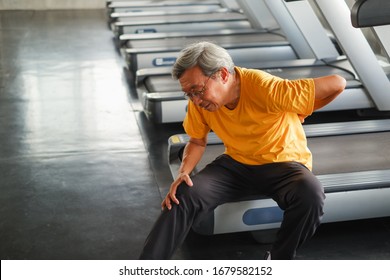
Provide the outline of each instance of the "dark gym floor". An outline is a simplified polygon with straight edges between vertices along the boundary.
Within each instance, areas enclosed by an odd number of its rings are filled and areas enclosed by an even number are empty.
[[[152,125],[145,118],[134,98],[134,90],[127,80],[123,59],[115,48],[112,33],[108,28],[104,10],[85,10],[81,11],[0,11],[0,255],[2,260],[9,259],[136,259],[146,236],[160,210],[161,192],[165,192],[171,180],[167,164],[167,139],[170,135],[182,132],[181,124]],[[297,259],[390,259],[390,218],[375,219],[322,225],[315,236],[298,252]],[[260,259],[271,245],[257,244],[248,233],[201,236],[192,232],[176,254],[174,259]]]

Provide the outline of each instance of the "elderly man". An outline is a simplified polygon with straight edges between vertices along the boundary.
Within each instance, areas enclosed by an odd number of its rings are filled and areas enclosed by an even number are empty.
[[[323,206],[325,197],[322,185],[311,171],[312,165],[312,157],[302,125],[304,118],[333,100],[344,90],[346,83],[344,78],[334,75],[310,79],[286,80],[256,69],[247,69],[235,66],[230,56],[225,49],[208,42],[201,42],[190,45],[184,49],[173,67],[172,74],[174,79],[178,79],[185,95],[189,99],[188,110],[183,125],[190,139],[185,148],[179,173],[162,203],[162,211],[146,241],[140,259],[168,259],[174,254],[175,250],[184,240],[192,225],[202,220],[205,215],[221,204],[238,199],[249,194],[261,194],[271,197],[285,212],[277,237],[267,258],[278,259],[293,259],[298,248],[315,233],[323,214]],[[225,145],[225,152],[194,176],[189,175],[202,157],[207,144],[207,135],[211,130],[217,134]]]

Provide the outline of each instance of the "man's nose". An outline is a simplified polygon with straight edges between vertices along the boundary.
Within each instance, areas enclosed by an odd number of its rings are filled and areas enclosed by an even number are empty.
[[[202,102],[202,99],[198,96],[196,95],[192,97],[192,101],[193,101],[195,105],[199,106]]]

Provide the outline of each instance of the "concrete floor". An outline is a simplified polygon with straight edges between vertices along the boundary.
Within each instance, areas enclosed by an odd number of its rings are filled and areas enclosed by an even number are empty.
[[[155,126],[146,120],[137,102],[132,84],[126,78],[123,60],[115,49],[112,32],[107,28],[105,10],[78,10],[72,11],[0,11],[0,255],[1,259],[136,259],[146,236],[160,210],[161,193],[168,187],[171,179],[167,163],[167,140],[170,135],[183,132],[180,124],[174,124]],[[390,218],[384,218],[322,225],[315,236],[298,252],[297,259],[390,259]],[[201,236],[192,232],[176,254],[174,259],[260,259],[271,245],[257,244],[248,233]]]

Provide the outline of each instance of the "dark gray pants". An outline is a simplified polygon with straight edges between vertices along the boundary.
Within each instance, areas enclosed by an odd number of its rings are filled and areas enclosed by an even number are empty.
[[[313,173],[300,163],[291,162],[273,163],[255,166],[242,164],[223,154],[192,178],[194,185],[189,188],[184,182],[178,187],[177,195],[180,205],[173,204],[172,210],[163,210],[146,240],[140,259],[167,259],[171,258],[177,247],[181,245],[193,224],[198,222],[209,212],[221,204],[231,201],[237,201],[242,197],[254,194],[261,194],[271,197],[284,211],[284,217],[271,251],[272,259],[293,259],[299,246],[306,240],[312,236],[319,225],[323,212],[323,204],[325,197],[322,186]]]

